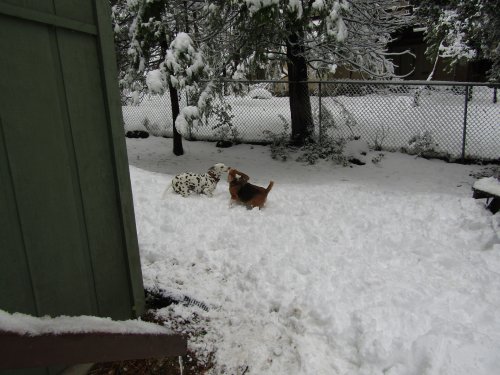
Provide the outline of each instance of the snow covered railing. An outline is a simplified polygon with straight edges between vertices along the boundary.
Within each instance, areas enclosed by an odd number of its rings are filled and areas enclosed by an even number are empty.
[[[476,181],[473,186],[473,198],[477,199],[481,199],[485,198],[491,200],[488,204],[487,208],[494,214],[499,211],[500,207],[500,181],[493,177],[486,178],[482,178]]]
[[[10,314],[0,310],[0,369],[8,369],[42,367],[53,365],[70,365],[82,363],[94,363],[133,359],[158,358],[185,355],[187,350],[187,339],[181,335],[173,334],[170,330],[158,325],[138,320],[114,321],[108,318],[101,318],[88,316],[76,317],[38,318],[18,313]]]

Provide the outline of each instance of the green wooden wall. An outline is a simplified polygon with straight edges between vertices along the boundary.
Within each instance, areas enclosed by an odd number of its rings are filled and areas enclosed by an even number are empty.
[[[108,0],[0,0],[0,309],[39,315],[93,315],[124,319],[135,317],[143,311],[144,298],[130,183],[121,115]]]

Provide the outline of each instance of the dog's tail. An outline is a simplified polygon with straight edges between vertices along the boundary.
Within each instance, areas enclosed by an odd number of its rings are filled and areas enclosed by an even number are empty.
[[[272,188],[274,184],[273,180],[272,182],[271,180],[267,188],[266,189],[266,195],[269,193]]]
[[[167,194],[172,188],[172,184],[171,183],[169,184],[168,185],[164,191],[161,198],[162,200],[166,198]]]

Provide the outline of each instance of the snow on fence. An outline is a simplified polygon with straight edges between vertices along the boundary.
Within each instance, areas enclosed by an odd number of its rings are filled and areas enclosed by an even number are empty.
[[[387,150],[406,148],[414,137],[429,137],[444,152],[455,158],[492,160],[500,158],[500,105],[497,99],[497,91],[500,85],[476,83],[411,81],[350,81],[308,81],[315,137],[359,136],[374,147]],[[229,109],[230,121],[228,117],[213,115],[191,130],[190,140],[236,140],[242,142],[253,142],[266,143],[271,141],[271,134],[279,135],[291,131],[288,91],[288,81],[223,81],[226,103],[214,102],[215,107]],[[172,136],[172,119],[169,96],[159,96],[146,95],[138,106],[127,105],[123,107],[125,130],[145,130],[156,136]],[[186,97],[182,94],[181,107],[186,105]]]

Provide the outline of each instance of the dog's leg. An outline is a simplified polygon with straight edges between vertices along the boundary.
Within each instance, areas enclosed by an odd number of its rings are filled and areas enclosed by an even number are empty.
[[[173,188],[171,184],[169,184],[164,191],[161,198],[162,200],[166,198],[167,193],[170,189],[174,189]]]
[[[203,193],[208,196],[211,197],[213,196],[213,191],[215,191],[209,188],[205,188],[204,190],[203,188]]]

